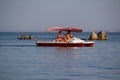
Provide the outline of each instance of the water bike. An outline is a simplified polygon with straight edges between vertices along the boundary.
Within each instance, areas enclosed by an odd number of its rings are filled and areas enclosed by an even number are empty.
[[[46,41],[38,40],[36,41],[36,45],[40,47],[40,46],[43,47],[93,47],[95,42],[92,41],[88,41],[82,40],[80,38],[73,36],[73,37],[68,40],[70,41],[64,42],[66,41],[60,42],[56,40],[57,39],[50,41]],[[68,27],[70,28],[56,27],[50,27],[52,28],[49,28],[46,30],[50,32],[55,31],[64,31],[77,32],[82,32],[82,29],[78,28]]]

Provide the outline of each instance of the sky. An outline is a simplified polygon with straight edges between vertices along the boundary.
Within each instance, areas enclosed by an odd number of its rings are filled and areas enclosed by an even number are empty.
[[[102,31],[100,30],[115,32],[120,32],[120,0],[0,0],[0,32],[35,32],[46,31],[44,30],[50,27],[60,26],[65,27],[73,27],[82,28],[84,32],[95,31]]]

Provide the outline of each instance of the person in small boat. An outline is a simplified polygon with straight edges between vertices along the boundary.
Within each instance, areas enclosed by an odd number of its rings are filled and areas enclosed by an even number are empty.
[[[68,31],[64,38],[65,42],[68,42],[70,39],[71,38],[73,37],[70,31]]]
[[[63,42],[62,31],[59,31],[58,35],[57,36],[57,41],[59,42]]]
[[[30,36],[29,34],[29,38],[30,40],[33,39],[31,34]]]
[[[25,39],[25,35],[21,35],[21,39]]]

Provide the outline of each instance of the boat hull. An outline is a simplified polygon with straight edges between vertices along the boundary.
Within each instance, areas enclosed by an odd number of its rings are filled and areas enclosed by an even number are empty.
[[[37,43],[36,42],[37,46],[41,47],[39,46],[43,47],[41,46],[46,47],[93,47],[94,46],[94,42],[87,42],[83,43]]]

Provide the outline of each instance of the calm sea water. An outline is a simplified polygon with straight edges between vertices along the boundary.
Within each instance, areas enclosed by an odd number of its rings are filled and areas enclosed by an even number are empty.
[[[24,35],[28,35],[30,34],[34,36],[44,40],[44,39],[51,40],[56,37],[56,34],[41,32],[37,33],[30,32],[26,33],[14,32],[13,33],[9,32],[1,32],[0,35],[0,80],[120,80],[120,33],[107,33],[109,38],[109,40],[103,41],[95,41],[95,46],[93,47],[79,47],[69,48],[43,47],[36,47],[35,42],[37,41],[33,40],[17,40],[16,37],[17,37],[24,34]],[[76,34],[76,36],[84,38],[88,38],[90,34],[91,33],[79,33],[81,34]]]

